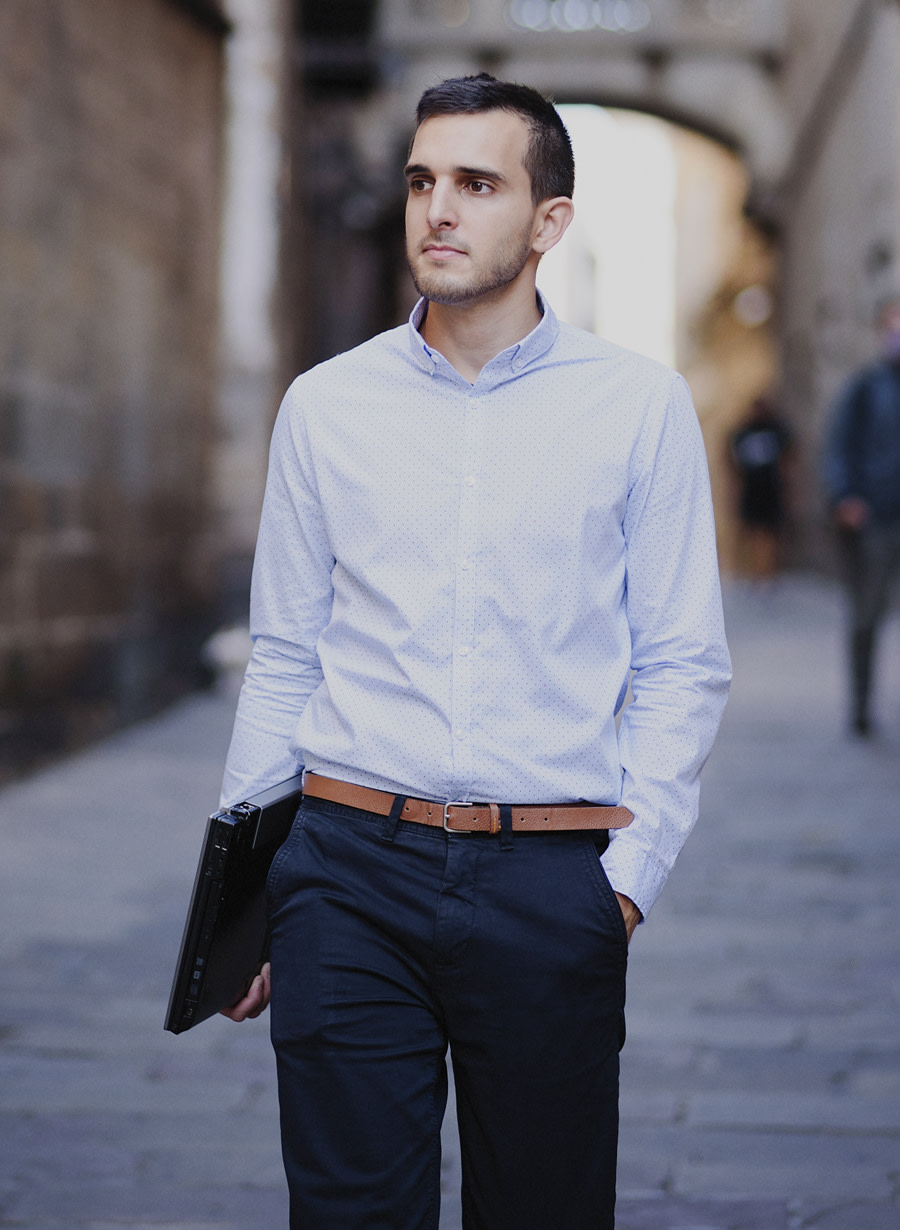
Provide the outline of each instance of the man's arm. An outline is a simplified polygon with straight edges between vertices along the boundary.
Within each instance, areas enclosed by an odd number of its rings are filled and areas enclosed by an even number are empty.
[[[314,646],[330,615],[332,598],[331,571],[334,562],[330,553],[299,411],[292,412],[297,387],[296,382],[283,401],[273,434],[268,477],[255,559],[251,595],[251,631],[254,647],[240,696],[222,790],[222,805],[231,805],[297,772],[301,768],[290,744],[303,709],[323,676]],[[266,962],[242,999],[221,1014],[237,1022],[258,1017],[270,1000],[270,966]]]
[[[633,703],[625,710],[618,734],[623,775],[622,802],[636,817],[628,828],[614,833],[601,860],[614,890],[647,916],[697,816],[700,772],[711,748],[726,701],[731,671],[724,631],[708,473],[702,437],[686,384],[677,376],[667,399],[651,407],[636,451],[625,519],[627,612],[632,641]],[[626,924],[634,925],[635,914],[625,909]]]
[[[222,805],[231,805],[297,772],[301,767],[290,743],[308,700],[323,678],[316,651],[317,641],[330,616],[332,601],[331,571],[334,564],[317,495],[299,402],[299,385],[296,381],[284,399],[274,430],[251,589],[250,629],[254,647],[240,696],[222,790]]]

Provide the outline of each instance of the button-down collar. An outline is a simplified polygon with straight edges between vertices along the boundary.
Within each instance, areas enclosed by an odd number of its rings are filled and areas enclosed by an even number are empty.
[[[541,319],[532,331],[519,341],[501,351],[484,366],[475,384],[481,388],[491,388],[519,375],[548,354],[559,334],[558,320],[543,295],[538,291],[538,300],[541,311]],[[417,363],[431,375],[442,374],[453,380],[468,383],[438,350],[428,345],[420,331],[426,315],[428,301],[422,297],[414,307],[408,322],[409,344]]]

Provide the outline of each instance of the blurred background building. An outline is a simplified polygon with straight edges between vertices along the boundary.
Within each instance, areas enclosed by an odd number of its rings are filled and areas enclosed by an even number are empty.
[[[794,568],[830,566],[816,473],[823,423],[838,383],[872,352],[872,307],[900,287],[900,5],[894,0],[2,0],[0,15],[0,777],[145,714],[205,679],[204,644],[214,629],[243,620],[271,424],[281,393],[293,374],[404,319],[414,299],[403,256],[403,165],[418,93],[442,76],[482,70],[530,82],[559,100],[576,141],[578,224],[540,274],[547,293],[564,317],[675,364],[690,381],[710,453],[724,569],[741,568],[726,458],[728,438],[756,396],[769,392],[789,425],[796,446],[788,559]]]

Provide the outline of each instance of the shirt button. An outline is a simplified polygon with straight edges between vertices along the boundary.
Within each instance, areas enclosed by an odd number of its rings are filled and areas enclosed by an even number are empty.
[[[462,645],[458,647],[458,651],[459,655],[464,656],[468,655],[471,651],[470,646],[466,645]]]
[[[473,487],[476,482],[476,478],[472,475],[468,475],[464,481],[466,486]]]
[[[471,561],[465,558],[459,561],[459,565],[460,569],[464,570],[468,570],[472,568]]]
[[[455,732],[455,737],[457,741],[462,741],[466,739],[466,731],[460,729]]]

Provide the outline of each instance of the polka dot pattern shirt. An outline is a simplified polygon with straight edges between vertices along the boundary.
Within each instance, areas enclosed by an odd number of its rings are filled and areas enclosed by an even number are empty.
[[[426,305],[419,303],[407,326],[389,331],[297,378],[284,399],[275,428],[252,586],[251,622],[254,650],[239,704],[222,796],[230,804],[305,767],[343,780],[438,800],[553,803],[581,799],[630,807],[636,820],[614,836],[602,860],[613,887],[631,897],[646,916],[696,817],[700,774],[724,706],[731,671],[724,636],[706,461],[696,415],[682,377],[656,363],[559,322],[544,301],[542,319],[531,334],[490,361],[471,385],[418,332]],[[615,724],[632,673],[633,701]]]

